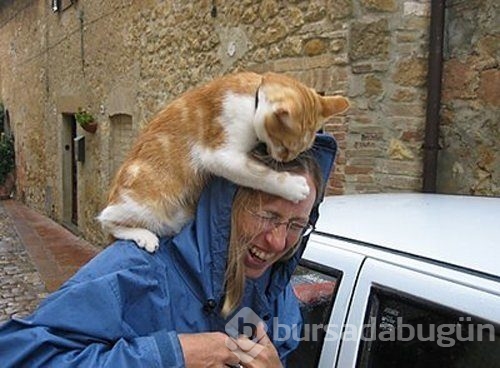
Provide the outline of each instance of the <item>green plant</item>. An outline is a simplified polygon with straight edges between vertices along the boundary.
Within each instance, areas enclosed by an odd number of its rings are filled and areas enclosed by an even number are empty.
[[[1,133],[0,138],[0,185],[4,184],[8,174],[14,170],[15,166],[15,160],[14,141],[12,137],[8,137],[3,133]]]
[[[75,118],[78,123],[83,127],[95,121],[93,115],[86,110],[82,108],[78,108],[78,112],[75,113]]]

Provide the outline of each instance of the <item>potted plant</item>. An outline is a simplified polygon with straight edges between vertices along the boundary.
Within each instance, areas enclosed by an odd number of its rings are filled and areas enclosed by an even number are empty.
[[[3,132],[0,135],[0,199],[5,199],[10,198],[12,192],[14,188],[15,182],[15,177],[14,173],[15,169],[15,160],[14,141],[12,136],[6,136]]]
[[[86,110],[82,108],[79,108],[77,113],[75,113],[75,118],[76,120],[83,129],[91,133],[95,133],[97,129],[97,123],[94,118],[93,115]]]

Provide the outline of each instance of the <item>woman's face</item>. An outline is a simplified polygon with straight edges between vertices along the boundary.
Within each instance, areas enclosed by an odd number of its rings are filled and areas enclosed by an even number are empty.
[[[241,239],[251,239],[248,249],[243,253],[243,261],[245,268],[245,276],[254,279],[262,276],[267,269],[278,260],[292,247],[296,244],[300,237],[300,233],[296,229],[301,225],[308,225],[309,216],[316,197],[315,187],[310,177],[306,177],[311,190],[307,198],[297,203],[291,202],[282,198],[265,193],[259,193],[261,200],[256,200],[254,206],[242,211],[238,220]],[[292,224],[287,227],[286,223]],[[270,225],[279,223],[280,225]]]

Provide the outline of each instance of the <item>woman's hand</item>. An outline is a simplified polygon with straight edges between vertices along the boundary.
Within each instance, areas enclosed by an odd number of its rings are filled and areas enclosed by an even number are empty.
[[[246,337],[240,337],[237,339],[230,339],[228,345],[230,350],[239,357],[241,366],[247,368],[283,368],[277,351],[273,344],[270,340],[264,328],[263,323],[258,323],[256,331],[256,335],[255,342]]]
[[[178,336],[183,352],[186,368],[220,368],[230,366],[238,366],[240,359],[236,354],[229,349],[226,342],[229,338],[225,333],[218,332],[208,333],[180,334]]]

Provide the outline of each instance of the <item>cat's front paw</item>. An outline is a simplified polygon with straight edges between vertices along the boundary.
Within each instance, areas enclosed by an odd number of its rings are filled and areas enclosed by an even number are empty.
[[[147,230],[143,230],[145,231],[141,231],[140,235],[135,237],[134,241],[135,241],[138,246],[139,247],[144,249],[150,253],[154,253],[159,247],[159,240],[157,236],[151,232]]]
[[[282,187],[284,190],[283,197],[289,200],[294,202],[298,202],[305,199],[309,195],[310,191],[309,186],[305,177],[300,175],[295,175],[286,173],[285,179]]]

